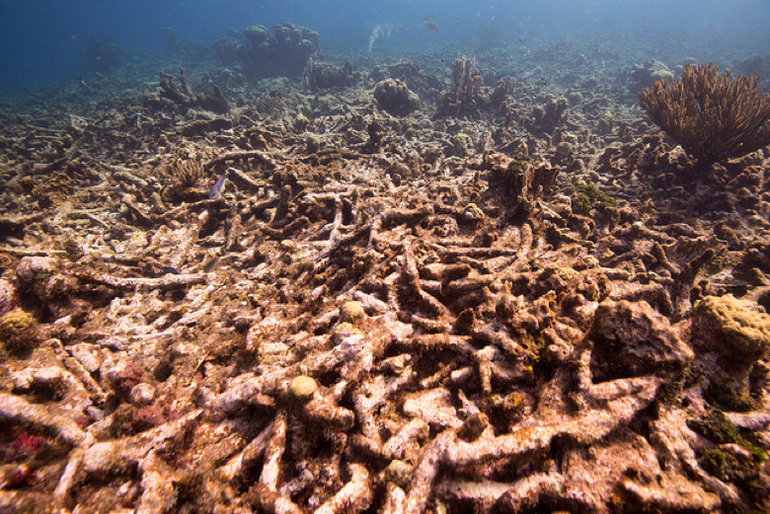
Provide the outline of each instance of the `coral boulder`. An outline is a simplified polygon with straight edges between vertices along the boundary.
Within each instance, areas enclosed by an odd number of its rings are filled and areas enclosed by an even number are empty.
[[[750,388],[749,377],[756,362],[767,357],[770,352],[770,315],[764,313],[756,303],[750,301],[738,299],[729,294],[720,297],[707,295],[694,306],[693,313],[692,342],[699,358],[712,382],[728,388],[740,397],[746,397]]]
[[[666,318],[655,310],[645,301],[633,302],[623,300],[618,302],[606,301],[598,306],[588,337],[594,344],[591,366],[595,382],[613,379],[645,375],[654,373],[664,376],[674,376],[682,371],[693,359],[693,351],[679,337]]]
[[[405,116],[418,109],[420,105],[420,100],[416,93],[412,92],[401,80],[395,79],[387,79],[378,83],[375,87],[374,92],[374,96],[380,108],[395,116]]]
[[[229,65],[235,62],[239,63],[248,77],[259,79],[270,77],[301,77],[310,58],[320,54],[320,39],[318,33],[308,28],[289,23],[283,23],[274,27],[272,36],[267,26],[259,25],[248,26],[243,32],[243,37],[249,42],[245,45],[230,35],[216,41],[213,46],[214,51],[223,64]]]

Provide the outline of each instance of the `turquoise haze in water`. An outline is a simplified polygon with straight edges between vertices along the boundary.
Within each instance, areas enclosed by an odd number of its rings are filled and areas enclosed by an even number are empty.
[[[453,44],[480,44],[492,33],[508,44],[517,39],[595,37],[620,31],[631,33],[648,31],[651,37],[659,37],[667,32],[675,34],[690,33],[695,37],[713,36],[712,44],[736,43],[745,46],[746,58],[770,53],[770,0],[703,1],[699,0],[488,1],[434,0],[415,1],[399,0],[361,0],[261,2],[246,0],[189,0],[185,1],[127,0],[98,1],[86,0],[0,0],[0,90],[12,90],[21,86],[42,85],[54,81],[75,80],[89,71],[83,67],[83,55],[90,38],[100,35],[113,36],[128,58],[138,60],[147,55],[162,55],[166,51],[159,29],[166,26],[175,29],[180,37],[197,40],[209,46],[227,32],[228,26],[239,30],[254,24],[271,25],[288,21],[319,31],[324,52],[343,59],[345,52],[365,51],[369,47],[373,32],[379,26],[383,31],[371,50],[390,50],[396,58],[399,51],[441,49]],[[424,21],[438,23],[440,31],[427,30]],[[708,59],[707,47],[702,55],[692,57]]]

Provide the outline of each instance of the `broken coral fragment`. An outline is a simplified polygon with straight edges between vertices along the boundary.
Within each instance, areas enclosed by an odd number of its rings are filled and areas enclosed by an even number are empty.
[[[693,352],[679,337],[672,327],[668,319],[656,311],[645,301],[631,302],[623,300],[617,302],[609,301],[602,302],[596,310],[594,320],[588,335],[595,345],[590,362],[595,382],[616,378],[645,375],[654,372],[665,376],[679,373],[693,360]]]

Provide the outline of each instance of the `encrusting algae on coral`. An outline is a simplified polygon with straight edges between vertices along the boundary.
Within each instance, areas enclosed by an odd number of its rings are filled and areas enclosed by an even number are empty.
[[[731,353],[735,360],[744,360],[752,362],[766,357],[770,351],[770,315],[764,312],[760,312],[756,303],[738,300],[731,293],[720,297],[707,296],[697,302],[694,308],[693,315],[698,321],[698,326],[700,330],[711,329],[721,338],[720,343],[726,347],[726,353]],[[713,344],[715,341],[696,341],[696,344]]]
[[[764,312],[755,302],[737,299],[733,295],[728,294],[723,296],[706,296],[696,303],[693,310],[693,326],[692,339],[693,347],[700,357],[698,365],[702,367],[705,375],[710,381],[707,397],[716,399],[718,403],[736,406],[741,405],[747,407],[754,402],[752,398],[762,399],[766,394],[763,390],[764,383],[767,379],[767,365],[762,362],[770,353],[770,315]]]

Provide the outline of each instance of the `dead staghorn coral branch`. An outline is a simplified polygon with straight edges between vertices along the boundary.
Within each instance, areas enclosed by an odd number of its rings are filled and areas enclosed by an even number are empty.
[[[256,461],[262,458],[271,442],[274,438],[274,432],[283,430],[285,431],[285,416],[277,416],[270,425],[269,425],[241,451],[230,459],[227,464],[218,469],[217,473],[219,478],[225,481],[230,481],[243,475],[244,471]]]
[[[212,159],[203,166],[204,170],[208,172],[217,166],[224,163],[233,161],[253,159],[257,160],[261,164],[271,169],[275,167],[275,162],[263,152],[255,150],[247,150],[243,151],[232,151],[216,157]]]
[[[259,509],[259,511],[268,514],[305,514],[296,504],[289,499],[282,496],[278,493],[270,490],[265,484],[257,483],[251,487],[244,497],[253,506]]]
[[[170,290],[184,288],[194,285],[206,283],[210,276],[206,273],[175,274],[171,273],[155,278],[122,278],[100,273],[100,274],[89,272],[78,272],[74,274],[82,281],[99,284],[115,289],[125,291],[129,291],[139,287],[145,287],[151,289]]]
[[[262,471],[260,475],[259,482],[272,491],[277,490],[279,482],[281,470],[281,461],[285,450],[287,423],[285,413],[279,413],[276,417],[272,427],[270,440],[269,440],[265,449],[265,458],[262,467]]]
[[[567,438],[575,444],[589,444],[598,440],[630,421],[639,411],[647,407],[654,398],[661,380],[653,376],[619,379],[595,385],[591,384],[590,376],[585,376],[580,379],[584,383],[582,387],[586,402],[597,406],[587,405],[580,414],[560,422],[522,427],[504,435],[480,438],[470,442],[461,439],[455,430],[447,429],[440,433],[424,450],[412,476],[411,485],[404,509],[405,514],[422,514],[425,510],[436,480],[442,467],[453,469],[468,468],[543,450],[549,447],[556,437]],[[540,495],[559,490],[560,482],[555,478],[543,480],[541,485],[533,485]],[[590,357],[587,352],[582,358],[587,361]]]
[[[351,480],[344,486],[333,496],[317,509],[315,510],[314,514],[341,514],[351,512],[361,512],[366,510],[369,506],[373,498],[373,492],[370,481],[370,475],[366,467],[360,464],[351,464],[350,468]]]
[[[682,73],[682,79],[675,81],[659,80],[651,87],[639,92],[639,101],[652,120],[702,164],[708,164],[746,155],[770,144],[770,95],[763,96],[759,89],[760,77],[739,75],[736,80],[731,80],[729,71],[719,75],[719,67],[708,62],[696,66],[685,64]]]
[[[81,430],[75,421],[65,416],[52,413],[44,406],[30,403],[20,397],[5,393],[0,393],[0,418],[5,422],[24,423],[44,427],[68,444],[77,445],[86,444],[93,439],[89,434]]]

